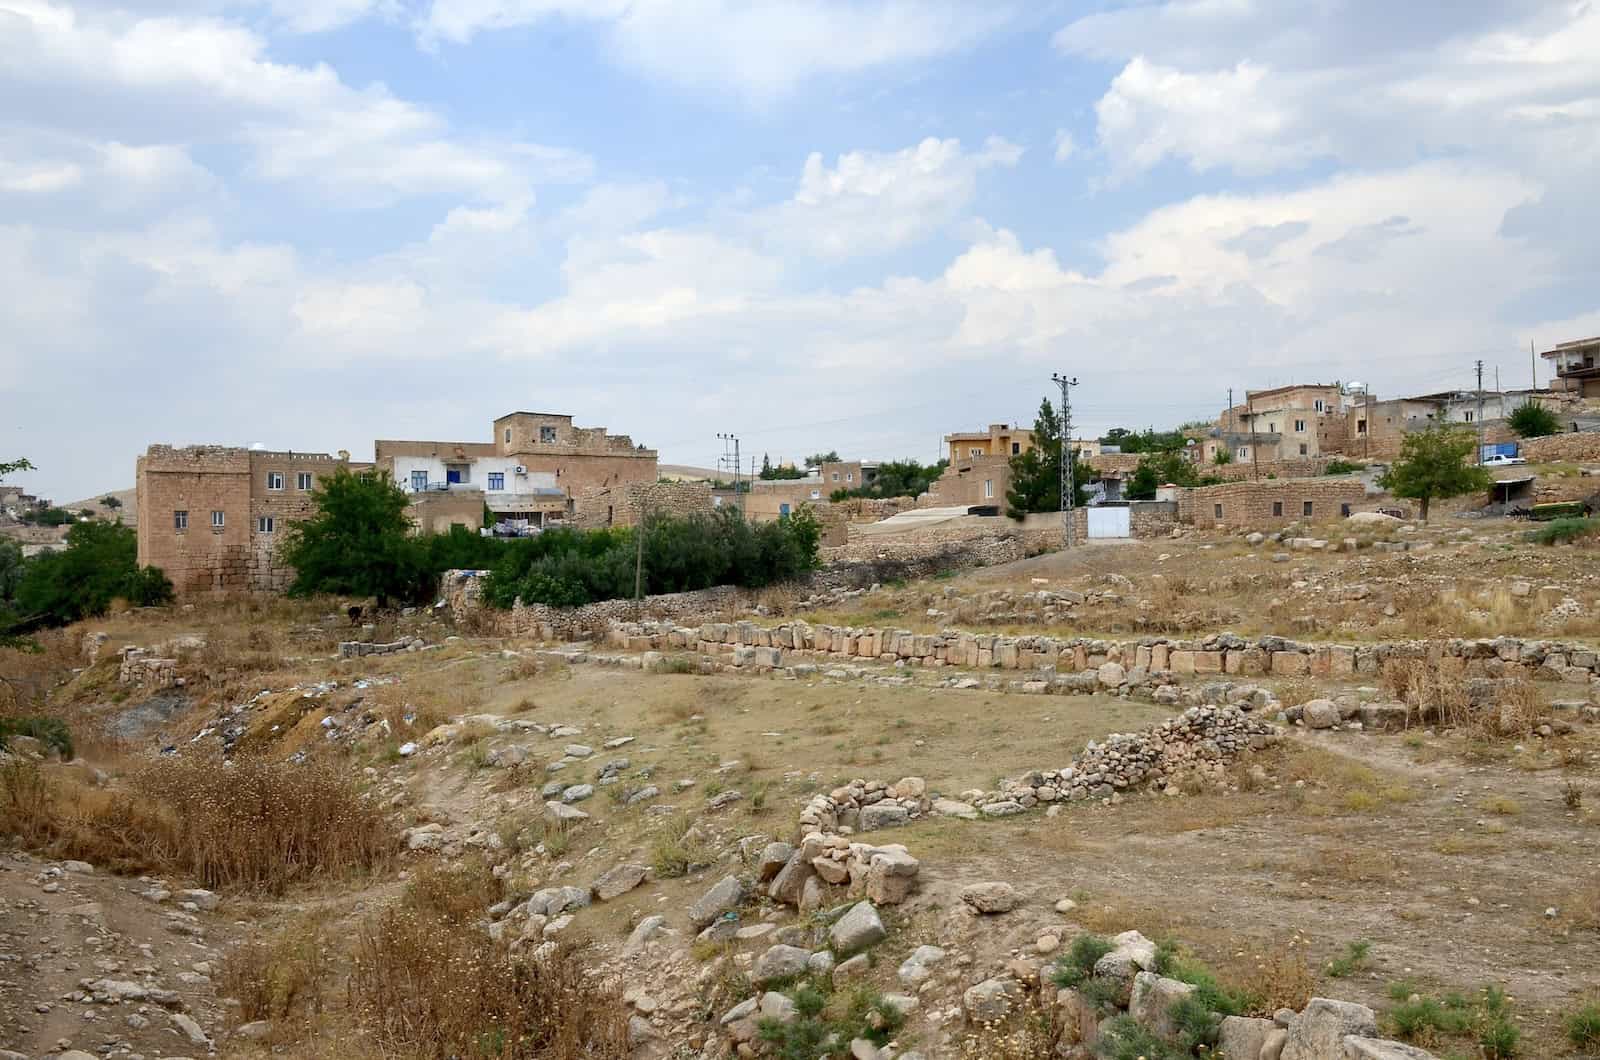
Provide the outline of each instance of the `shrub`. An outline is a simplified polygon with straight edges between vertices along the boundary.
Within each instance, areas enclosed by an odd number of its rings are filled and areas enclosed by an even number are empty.
[[[223,955],[218,974],[219,985],[226,996],[238,1000],[240,1022],[260,1020],[280,1021],[303,1014],[322,1011],[323,991],[330,972],[329,941],[316,929],[300,928],[286,931],[273,938],[260,935],[245,940]]]
[[[773,1046],[775,1055],[784,1060],[815,1060],[820,1057],[845,1056],[850,1042],[855,1039],[867,1040],[876,1045],[885,1045],[904,1022],[904,1016],[873,987],[859,986],[848,993],[835,993],[829,980],[820,978],[796,986],[789,995],[795,1004],[798,1017],[787,1023],[771,1020],[761,1020],[758,1030],[761,1040]]]
[[[1600,1004],[1590,1004],[1567,1017],[1564,1022],[1566,1035],[1574,1047],[1588,1054],[1600,1054]]]
[[[134,529],[115,523],[90,521],[74,524],[67,533],[65,550],[38,555],[26,563],[16,590],[15,610],[24,618],[40,620],[49,625],[64,625],[87,616],[103,614],[115,599],[123,599],[136,606],[150,606],[170,601],[173,587],[161,571],[153,567],[137,567],[137,539]]]
[[[1347,461],[1337,458],[1330,461],[1324,469],[1324,475],[1342,475],[1365,470],[1366,464]]]
[[[1526,536],[1529,541],[1544,545],[1550,545],[1588,538],[1600,533],[1600,517],[1571,517],[1556,519],[1535,530],[1530,531]]]
[[[1327,969],[1327,974],[1334,978],[1348,977],[1365,965],[1371,949],[1371,942],[1360,940],[1348,944],[1344,953],[1330,962]]]
[[[1507,418],[1507,425],[1521,437],[1526,438],[1540,437],[1559,433],[1560,424],[1555,414],[1542,406],[1529,401],[1515,409]]]
[[[692,832],[692,821],[687,817],[667,825],[653,837],[650,849],[650,859],[652,867],[659,878],[675,878],[687,875],[696,868],[711,864],[715,859],[715,851],[710,848]]]
[[[348,988],[353,1011],[387,1053],[441,1060],[457,1057],[557,1060],[621,1060],[628,1055],[625,1010],[615,988],[593,981],[587,974],[584,943],[563,941],[548,955],[520,958],[447,920],[402,902],[369,919],[359,930]]]
[[[248,757],[228,764],[202,755],[162,761],[134,776],[133,788],[171,811],[172,862],[210,887],[243,888],[277,895],[292,884],[319,878],[347,876],[380,865],[398,846],[377,804],[363,797],[346,774],[330,763],[316,760],[302,764]]]
[[[63,760],[70,760],[73,756],[74,747],[70,732],[65,722],[57,718],[43,717],[0,717],[0,750],[7,747],[9,737],[16,736],[30,737],[39,740],[42,745],[59,754]]]
[[[412,604],[430,595],[435,581],[426,564],[426,552],[421,541],[413,536],[406,510],[410,501],[383,471],[369,470],[356,473],[340,467],[332,476],[323,476],[311,496],[317,512],[309,518],[289,526],[279,551],[284,562],[295,569],[296,577],[289,590],[294,596],[322,593],[375,598],[381,608],[393,597]]]
[[[1099,1038],[1096,1048],[1096,1055],[1104,1060],[1176,1060],[1187,1055],[1164,1042],[1130,1016],[1122,1015],[1101,1025]]]
[[[1076,988],[1092,976],[1094,967],[1100,958],[1111,952],[1115,947],[1110,941],[1099,936],[1085,933],[1076,937],[1066,953],[1057,959],[1051,977],[1053,982],[1060,988]]]

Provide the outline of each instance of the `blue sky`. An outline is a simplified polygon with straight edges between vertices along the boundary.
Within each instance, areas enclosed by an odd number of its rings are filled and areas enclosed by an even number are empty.
[[[511,408],[558,409],[660,448],[664,462],[710,464],[720,430],[740,433],[747,453],[793,458],[831,447],[851,456],[934,458],[943,432],[1031,418],[1054,370],[1078,375],[1077,422],[1090,432],[1215,416],[1228,392],[1301,380],[1365,380],[1381,395],[1467,385],[1477,357],[1524,386],[1529,347],[1599,333],[1600,10],[1592,0],[1465,0],[1447,5],[1397,5],[1370,0],[967,3],[956,0],[87,0],[0,0],[0,457],[27,455],[42,469],[22,480],[64,500],[132,484],[134,458],[149,442],[251,444],[369,455],[373,437],[487,438],[491,418]]]

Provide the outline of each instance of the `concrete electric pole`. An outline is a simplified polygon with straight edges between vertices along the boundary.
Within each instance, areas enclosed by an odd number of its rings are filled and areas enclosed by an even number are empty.
[[[1074,478],[1074,462],[1072,458],[1072,438],[1070,388],[1076,385],[1078,380],[1053,373],[1052,381],[1059,385],[1061,393],[1062,448],[1060,473],[1061,505],[1064,520],[1065,548],[1076,547],[1076,538],[1074,516],[1075,483]]]
[[[1477,427],[1478,443],[1477,464],[1482,465],[1484,458],[1483,452],[1485,438],[1483,417],[1484,413],[1483,362],[1480,358],[1476,363],[1477,391]]]
[[[720,433],[716,436],[724,442],[724,457],[722,461],[724,465],[728,462],[727,448],[730,441],[733,448],[732,458],[734,505],[742,510],[742,504],[740,494],[740,476],[741,472],[740,441],[738,437],[731,433]]]

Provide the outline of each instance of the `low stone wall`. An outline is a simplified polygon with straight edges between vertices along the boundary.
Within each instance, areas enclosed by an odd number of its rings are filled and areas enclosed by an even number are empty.
[[[566,525],[584,529],[638,525],[641,510],[649,515],[668,515],[680,517],[709,513],[713,507],[711,487],[707,482],[635,482],[609,486],[593,486],[582,489],[574,498],[573,513]]]
[[[350,658],[383,655],[422,650],[425,642],[419,637],[403,639],[392,642],[339,642],[338,651],[341,658]]]
[[[1521,455],[1531,463],[1580,462],[1591,462],[1600,461],[1600,432],[1579,432],[1559,434],[1525,440],[1521,444]]]
[[[119,683],[142,687],[165,688],[174,686],[177,681],[177,659],[157,657],[146,649],[129,646],[120,650]]]
[[[948,630],[930,634],[880,627],[843,627],[793,620],[771,625],[741,622],[705,621],[696,626],[654,622],[617,622],[607,632],[608,643],[631,650],[689,649],[709,653],[732,653],[735,663],[759,667],[784,665],[791,654],[919,665],[1066,673],[1093,671],[1106,688],[1121,687],[1140,674],[1323,677],[1377,676],[1387,660],[1420,659],[1450,675],[1465,677],[1530,677],[1543,680],[1594,681],[1600,673],[1600,653],[1588,645],[1507,637],[1481,640],[1459,639],[1352,645],[1300,642],[1272,635],[1251,639],[1224,633],[1196,640],[1156,637],[1125,641],[1031,635],[1013,636]],[[733,652],[734,647],[759,649],[751,653]]]
[[[656,595],[639,600],[610,600],[572,608],[560,608],[542,604],[525,605],[519,600],[509,612],[499,612],[501,630],[508,635],[538,637],[545,640],[568,639],[601,634],[618,622],[639,622],[646,616],[656,619],[667,619],[721,612],[750,605],[751,600],[747,591],[730,585],[685,593]]]

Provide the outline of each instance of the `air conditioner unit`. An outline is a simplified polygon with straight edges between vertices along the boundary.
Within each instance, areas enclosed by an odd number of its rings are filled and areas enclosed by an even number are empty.
[[[514,474],[523,475],[527,473],[526,467],[522,465],[516,465],[514,468]]]

